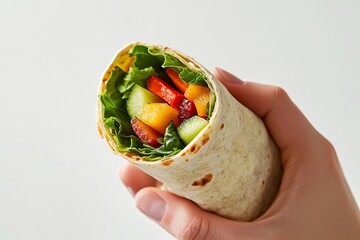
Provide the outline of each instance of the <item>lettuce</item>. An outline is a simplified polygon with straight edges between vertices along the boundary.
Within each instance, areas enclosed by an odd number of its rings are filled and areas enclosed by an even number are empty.
[[[147,80],[150,76],[155,74],[155,72],[154,68],[150,66],[151,67],[143,68],[145,69],[140,69],[136,67],[132,67],[126,75],[121,83],[119,84],[118,89],[122,95],[122,99],[127,99],[131,89],[135,84],[139,85],[145,88],[147,84]]]
[[[158,140],[163,144],[159,147],[155,148],[142,142],[136,135],[131,127],[130,120],[126,107],[126,101],[132,87],[136,84],[146,88],[147,80],[152,74],[158,76],[166,81],[171,82],[165,71],[166,68],[171,68],[176,71],[183,80],[188,83],[208,86],[213,91],[212,87],[203,74],[189,69],[178,59],[158,48],[149,47],[141,45],[135,45],[129,53],[130,56],[135,56],[135,60],[127,73],[117,66],[113,68],[104,92],[99,97],[103,106],[103,121],[105,126],[113,137],[116,144],[116,148],[121,152],[133,152],[140,156],[145,160],[153,161],[174,155],[181,151],[184,147],[179,138],[176,128],[172,122],[168,124],[163,138]],[[212,106],[209,105],[209,116],[212,111]]]

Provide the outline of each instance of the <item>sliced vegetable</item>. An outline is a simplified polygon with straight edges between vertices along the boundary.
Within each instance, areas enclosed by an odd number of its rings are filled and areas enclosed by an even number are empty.
[[[185,97],[190,100],[193,101],[197,98],[201,96],[201,95],[210,94],[210,89],[206,87],[199,85],[193,84],[189,84],[189,86],[184,94]]]
[[[130,118],[132,118],[142,110],[146,104],[151,103],[159,103],[164,102],[164,100],[148,90],[138,85],[134,85],[131,90],[128,97],[126,104],[128,114],[129,114]]]
[[[177,109],[179,109],[179,107],[181,103],[184,96],[171,87],[171,86],[161,79],[157,77],[152,75],[149,79],[147,83],[147,88],[152,92],[159,96],[161,98],[165,100],[171,106]]]
[[[128,72],[129,70],[129,69],[134,61],[134,58],[132,57],[129,58],[128,56],[124,55],[118,57],[118,63],[119,61],[118,67],[120,67],[124,72]]]
[[[197,114],[197,111],[194,103],[185,98],[184,98],[179,108],[179,121],[180,123],[184,120],[188,119]]]
[[[185,92],[184,95],[188,100],[194,101],[196,108],[198,116],[205,117],[207,116],[207,110],[206,112],[207,105],[210,100],[210,89],[206,87],[198,85],[193,84],[189,84],[189,86]]]
[[[201,95],[200,97],[195,99],[194,102],[199,117],[200,116],[206,118],[207,116],[207,110],[206,112],[207,105],[209,101],[209,95]]]
[[[187,145],[201,132],[199,131],[203,130],[208,123],[206,120],[198,116],[194,116],[182,122],[180,126],[177,128],[180,139]]]
[[[146,124],[153,128],[162,134],[164,134],[167,126],[170,122],[171,121],[173,122],[175,126],[178,126],[178,118],[179,114],[177,110],[170,106],[166,103],[148,103],[150,104],[146,104],[140,113],[138,113],[137,117]]]
[[[189,85],[189,84],[182,80],[176,72],[170,68],[169,67],[166,71],[167,74],[170,78],[174,84],[181,93],[184,93],[188,87]]]
[[[134,131],[141,141],[153,147],[159,147],[162,145],[156,140],[162,137],[162,135],[158,132],[149,126],[144,123],[136,117],[133,117],[131,120],[131,125]]]

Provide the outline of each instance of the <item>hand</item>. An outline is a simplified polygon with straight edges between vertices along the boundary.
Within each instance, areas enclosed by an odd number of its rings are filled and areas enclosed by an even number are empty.
[[[262,118],[273,138],[281,151],[284,173],[279,193],[270,208],[260,217],[252,222],[242,222],[226,219],[201,209],[195,204],[190,201],[157,188],[157,181],[130,164],[125,164],[120,174],[120,178],[124,183],[134,194],[137,207],[144,213],[178,239],[314,239],[360,239],[360,217],[359,210],[345,180],[334,149],[330,143],[321,135],[317,132],[290,99],[284,90],[277,87],[242,81],[224,70],[217,68],[213,73],[228,89],[236,99]]]

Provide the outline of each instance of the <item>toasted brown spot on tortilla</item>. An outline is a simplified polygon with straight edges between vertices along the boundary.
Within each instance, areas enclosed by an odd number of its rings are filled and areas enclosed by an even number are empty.
[[[180,155],[183,156],[187,155],[186,154],[186,152],[184,152]]]
[[[189,159],[185,159],[184,161],[185,163],[189,162]]]
[[[224,128],[224,124],[223,122],[220,126],[220,130]]]
[[[175,161],[173,159],[169,159],[162,162],[163,167],[164,166],[168,166],[170,165]]]
[[[262,189],[265,185],[265,180],[262,180],[261,185]]]
[[[127,152],[122,153],[126,156],[136,160],[140,160],[141,158],[135,154],[133,153]]]
[[[101,129],[98,123],[97,128],[98,132],[101,138],[102,136],[103,138],[103,134]]]
[[[267,170],[268,174],[271,170],[271,169],[270,166]]]
[[[189,152],[194,153],[195,153],[200,149],[195,143],[194,146],[193,144],[189,150]]]
[[[126,155],[124,156],[131,157],[131,155],[134,155],[132,153],[126,152],[122,154]]]
[[[202,145],[205,145],[209,140],[209,136],[207,135],[205,135],[202,141]]]
[[[198,180],[193,182],[192,185],[193,186],[204,186],[212,180],[213,173],[212,175],[212,173],[208,173],[210,174],[207,174],[202,178]]]

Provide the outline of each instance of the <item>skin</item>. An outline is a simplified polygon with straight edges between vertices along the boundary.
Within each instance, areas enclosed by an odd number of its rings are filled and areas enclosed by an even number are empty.
[[[195,204],[190,201],[157,188],[158,182],[129,163],[124,165],[120,172],[120,178],[134,196],[136,205],[142,212],[178,239],[314,239],[360,239],[360,212],[345,179],[335,151],[331,143],[315,130],[306,118],[291,100],[287,94],[282,88],[250,82],[245,82],[224,70],[216,67],[214,74],[228,89],[237,100],[250,109],[262,119],[281,151],[284,173],[279,193],[271,206],[261,217],[251,222],[242,222],[226,219],[201,209]]]

